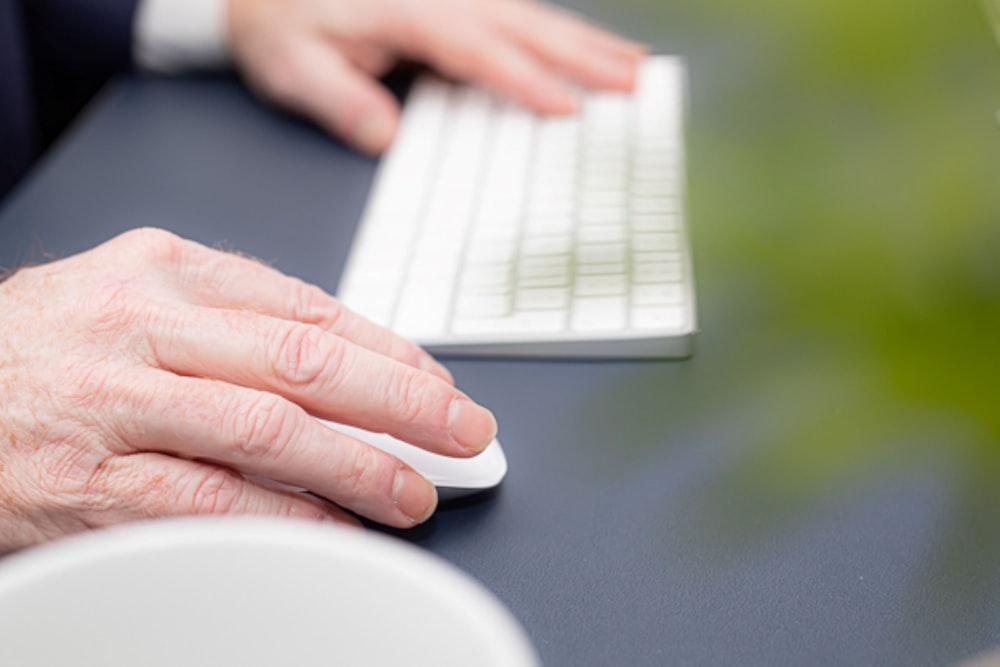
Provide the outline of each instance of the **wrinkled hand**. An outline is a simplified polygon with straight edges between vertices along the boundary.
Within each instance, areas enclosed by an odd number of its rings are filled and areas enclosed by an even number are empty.
[[[229,41],[234,57],[252,87],[277,103],[304,114],[363,151],[377,155],[388,146],[396,130],[399,112],[394,98],[377,81],[400,57],[425,62],[460,80],[474,80],[494,88],[540,113],[565,114],[575,110],[574,86],[627,90],[633,86],[636,62],[644,52],[643,47],[592,26],[568,12],[527,0],[240,0],[229,0]]]
[[[392,526],[408,526],[427,518],[437,505],[434,487],[397,459],[322,426],[312,415],[389,433],[440,453],[465,457],[483,449],[496,433],[494,417],[455,388],[447,371],[418,347],[354,315],[322,291],[248,259],[208,249],[158,230],[137,230],[80,255],[16,273],[0,287],[0,550],[12,549],[88,528],[139,518],[202,513],[251,513],[355,521],[338,506]],[[258,477],[308,489],[332,503],[256,481]]]

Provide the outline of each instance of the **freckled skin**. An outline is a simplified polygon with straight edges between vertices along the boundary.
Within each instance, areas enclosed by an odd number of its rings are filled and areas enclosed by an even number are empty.
[[[141,518],[204,513],[248,513],[358,523],[345,509],[392,526],[407,527],[426,519],[437,506],[433,485],[412,475],[399,460],[322,425],[312,415],[391,433],[441,453],[464,457],[488,444],[496,426],[486,410],[472,404],[482,428],[460,442],[451,432],[469,434],[448,422],[452,401],[469,399],[455,387],[450,374],[418,347],[350,313],[328,294],[246,258],[212,250],[157,230],[135,230],[79,255],[19,272],[0,284],[0,545],[0,553],[85,529]],[[310,490],[327,501],[271,484],[269,480]]]

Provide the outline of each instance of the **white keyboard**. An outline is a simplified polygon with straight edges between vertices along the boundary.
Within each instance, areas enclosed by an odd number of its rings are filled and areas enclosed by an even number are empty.
[[[381,165],[340,285],[339,296],[349,307],[440,354],[575,357],[683,357],[691,354],[691,339],[696,327],[692,269],[683,208],[683,61],[655,55],[643,61],[633,93],[585,92],[579,113],[569,117],[540,117],[481,89],[426,77],[418,81],[408,97],[398,136]]]

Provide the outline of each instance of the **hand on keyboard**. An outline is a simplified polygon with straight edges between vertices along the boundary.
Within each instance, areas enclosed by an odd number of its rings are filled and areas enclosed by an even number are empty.
[[[536,111],[556,114],[572,112],[577,104],[573,84],[594,88],[626,90],[632,87],[635,65],[645,48],[597,28],[567,12],[529,0],[317,0],[229,0],[229,39],[235,58],[251,84],[268,97],[293,110],[305,114],[361,150],[373,154],[382,153],[395,134],[399,112],[394,98],[376,81],[399,57],[424,61],[451,76],[488,85]]]

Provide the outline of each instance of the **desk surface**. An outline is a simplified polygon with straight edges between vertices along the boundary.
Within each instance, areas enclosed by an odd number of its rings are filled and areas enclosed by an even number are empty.
[[[690,209],[701,326],[695,358],[679,363],[456,361],[450,364],[462,387],[497,412],[512,471],[497,496],[443,510],[428,525],[404,535],[483,580],[524,623],[547,664],[948,664],[1000,645],[1000,260],[1000,143],[994,115],[1000,103],[1000,62],[978,2],[782,2],[611,0],[581,6],[592,15],[690,60],[693,90],[689,144]],[[236,248],[333,290],[375,166],[304,124],[265,110],[230,79],[165,80],[130,78],[113,87],[0,214],[0,263],[7,265],[73,253],[137,225],[158,225],[203,242]]]

